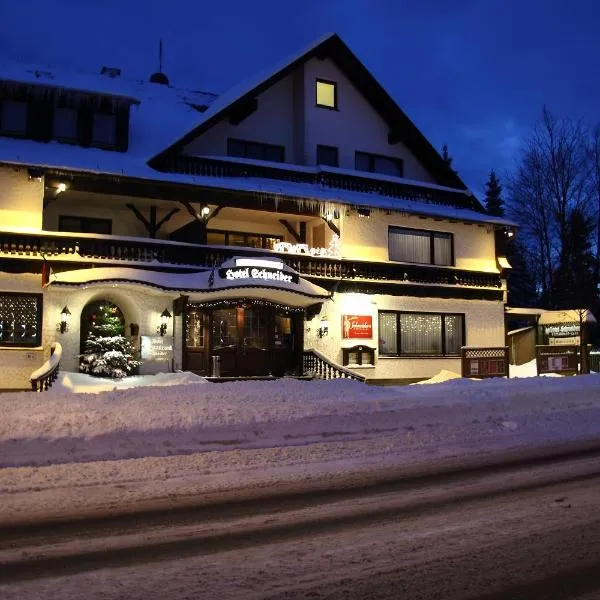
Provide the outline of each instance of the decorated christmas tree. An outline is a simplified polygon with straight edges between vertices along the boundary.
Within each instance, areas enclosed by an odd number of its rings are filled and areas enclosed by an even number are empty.
[[[118,307],[105,301],[98,306],[98,310],[93,313],[89,325],[89,331],[84,343],[84,350],[80,357],[80,371],[99,377],[121,378],[132,373],[135,368],[141,364],[135,357],[135,351],[129,340],[123,335],[124,323]]]

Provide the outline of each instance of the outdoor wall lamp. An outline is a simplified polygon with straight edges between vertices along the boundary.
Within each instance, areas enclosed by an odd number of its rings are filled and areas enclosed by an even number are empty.
[[[157,332],[162,336],[166,334],[169,322],[172,317],[171,313],[166,309],[160,314],[161,321],[161,325],[157,328]]]
[[[210,208],[206,205],[204,205],[201,209],[201,215],[203,219],[207,219],[210,212]]]
[[[60,318],[59,329],[61,334],[65,333],[69,328],[70,316],[71,314],[67,306],[65,305],[60,314]]]
[[[324,338],[323,337],[328,335],[328,333],[329,323],[327,319],[323,318],[322,318],[320,322],[320,325],[318,330],[318,334],[320,338]]]

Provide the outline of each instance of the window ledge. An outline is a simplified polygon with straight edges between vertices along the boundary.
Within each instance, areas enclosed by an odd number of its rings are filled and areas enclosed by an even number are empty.
[[[376,365],[368,364],[359,365],[357,364],[349,364],[343,366],[350,369],[374,369]]]

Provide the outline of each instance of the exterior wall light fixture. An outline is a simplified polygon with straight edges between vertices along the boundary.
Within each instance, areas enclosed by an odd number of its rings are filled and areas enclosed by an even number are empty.
[[[206,205],[204,205],[201,209],[201,214],[202,218],[207,219],[210,212],[210,208]]]
[[[166,309],[160,314],[161,321],[160,325],[157,329],[157,331],[162,337],[166,334],[169,322],[172,317],[171,313]]]
[[[67,306],[65,305],[60,314],[60,321],[58,325],[58,328],[61,334],[64,334],[69,328],[70,318],[71,314]]]
[[[61,193],[66,191],[67,187],[67,186],[64,182],[60,182],[57,187],[57,193]]]
[[[326,317],[322,317],[320,321],[320,325],[318,330],[318,334],[320,338],[322,338],[328,335],[329,327],[329,323]]]

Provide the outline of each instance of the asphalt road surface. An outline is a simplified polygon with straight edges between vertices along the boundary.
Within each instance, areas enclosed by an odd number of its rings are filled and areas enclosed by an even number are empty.
[[[28,599],[200,599],[217,600],[238,599],[435,599],[600,599],[600,459],[597,453],[488,469],[338,491],[315,493],[162,513],[0,531],[0,599]]]

